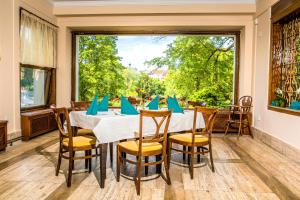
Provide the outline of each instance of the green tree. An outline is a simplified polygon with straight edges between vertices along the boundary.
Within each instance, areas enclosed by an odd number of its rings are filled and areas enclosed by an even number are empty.
[[[141,72],[138,79],[137,86],[138,96],[143,98],[158,95],[163,95],[165,92],[165,88],[161,81],[159,79],[150,77],[147,73],[143,72]]]
[[[97,91],[100,96],[107,94],[111,96],[120,96],[122,91],[125,87],[125,85],[123,73],[124,67],[120,62],[121,58],[117,54],[117,45],[116,47],[117,36],[88,35],[79,37],[79,62],[78,60],[79,68],[79,99],[83,101],[87,100],[91,100]]]
[[[234,38],[232,37],[191,36],[179,36],[170,44],[165,52],[165,56],[156,58],[146,62],[148,65],[155,66],[158,68],[166,66],[170,69],[164,80],[164,84],[166,89],[166,95],[172,95],[176,94],[179,97],[185,97],[188,99],[207,102],[210,106],[220,106],[232,102],[233,85],[234,61]]]

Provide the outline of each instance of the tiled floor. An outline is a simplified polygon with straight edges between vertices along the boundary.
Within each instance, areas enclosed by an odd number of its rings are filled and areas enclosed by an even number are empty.
[[[239,199],[300,199],[300,166],[267,146],[247,136],[242,136],[238,142],[234,136],[225,138],[217,136],[213,138],[213,150],[216,172],[212,172],[206,162],[206,158],[195,168],[193,181],[190,179],[188,168],[183,167],[182,155],[178,154],[173,154],[170,172],[172,185],[168,186],[162,178],[152,179],[157,176],[154,167],[149,169],[149,176],[143,178],[147,180],[142,182],[142,189],[140,198],[136,194],[134,182],[123,177],[118,184],[115,178],[115,171],[108,163],[106,184],[104,189],[99,188],[99,159],[93,159],[93,173],[88,173],[84,168],[84,161],[76,161],[71,189],[66,187],[67,160],[63,160],[60,174],[57,178],[54,173],[57,157],[58,144],[57,142],[58,132],[53,132],[34,139],[28,142],[17,142],[5,152],[0,153],[0,199],[77,199],[81,200],[88,199],[207,199]],[[128,165],[124,172],[130,175],[134,173],[135,167]]]

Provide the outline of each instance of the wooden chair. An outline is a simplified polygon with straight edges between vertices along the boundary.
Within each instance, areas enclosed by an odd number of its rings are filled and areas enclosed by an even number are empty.
[[[167,133],[171,117],[172,111],[160,111],[140,110],[140,120],[139,131],[137,134],[138,140],[134,141],[130,141],[122,142],[117,145],[117,180],[119,183],[120,175],[120,164],[128,162],[132,164],[135,164],[137,168],[135,180],[136,185],[136,189],[138,196],[140,193],[140,187],[142,167],[144,166],[157,165],[161,166],[163,162],[164,163],[166,174],[166,178],[163,174],[160,169],[159,171],[164,180],[169,184],[171,184],[167,164],[167,156],[166,152],[167,142]],[[156,126],[156,130],[154,135],[149,137],[143,137],[143,121],[147,118],[152,118]],[[142,157],[148,157],[151,156],[156,156],[156,162],[142,162]],[[122,153],[133,155],[137,157],[137,161],[130,160],[122,156]],[[163,126],[163,133],[160,133],[160,130]]]
[[[92,149],[96,149],[96,139],[93,137],[78,136],[74,136],[71,128],[68,109],[66,108],[53,108],[59,131],[59,152],[57,165],[56,170],[56,177],[58,175],[60,168],[62,158],[69,160],[69,167],[67,181],[67,186],[70,187],[71,185],[72,171],[74,167],[74,161],[82,159],[86,160],[86,163],[89,163],[89,172],[91,172],[91,158],[98,155],[92,155]],[[85,156],[74,157],[76,151],[85,151]],[[66,130],[64,127],[63,118],[66,122]]]
[[[194,107],[194,115],[192,131],[191,133],[177,134],[169,137],[168,154],[168,166],[170,166],[171,152],[173,150],[180,152],[184,154],[188,154],[189,160],[188,165],[189,163],[190,175],[191,179],[193,179],[194,155],[197,155],[209,153],[210,156],[211,168],[214,173],[214,166],[212,154],[212,150],[211,137],[213,127],[215,118],[217,113],[217,109],[206,108],[202,107]],[[201,132],[197,132],[196,126],[197,118],[197,113],[202,113],[204,118],[206,121],[206,126]],[[174,143],[178,145],[182,145],[183,147],[188,146],[188,151],[185,147],[183,150],[172,147]],[[195,151],[195,147],[197,147],[197,151]],[[201,148],[201,151],[198,149]],[[200,161],[200,156],[199,159]]]
[[[139,104],[140,104],[141,100],[136,98],[137,97],[128,97],[128,100],[136,109]]]
[[[229,114],[228,118],[227,123],[225,134],[224,136],[226,136],[228,132],[229,128],[230,127],[234,127],[231,125],[237,125],[238,127],[238,134],[237,139],[239,139],[239,135],[243,135],[245,127],[246,128],[248,128],[249,134],[253,137],[251,130],[251,126],[249,118],[250,110],[251,112],[252,102],[252,97],[250,96],[244,96],[240,98],[237,105],[230,105],[229,108]]]
[[[90,105],[91,102],[85,101],[87,102],[83,101],[79,102],[71,101],[71,105],[72,111],[86,111]],[[92,130],[90,129],[79,128],[78,130],[77,128],[77,133],[75,133],[79,136],[83,136],[87,135],[94,136],[94,134]]]
[[[73,111],[85,111],[87,110],[91,103],[92,102],[87,101],[83,101],[79,102],[71,101],[72,112]],[[79,128],[77,131],[76,135],[79,136],[91,136],[96,138],[96,136],[94,134],[93,130],[89,129]],[[110,162],[112,166],[113,160],[113,143],[109,143],[110,151]],[[98,155],[98,152],[97,147],[95,150],[97,155]],[[118,107],[113,107],[116,108]]]
[[[206,107],[206,103],[204,102],[190,101],[188,101],[187,104],[187,108],[191,107],[189,106],[196,107],[197,106],[202,107]]]

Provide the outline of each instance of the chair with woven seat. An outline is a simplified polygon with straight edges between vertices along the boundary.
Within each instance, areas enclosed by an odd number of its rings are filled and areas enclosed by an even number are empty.
[[[86,111],[90,105],[91,102],[87,101],[81,101],[79,102],[71,101],[71,105],[72,111]],[[87,135],[94,136],[94,134],[92,130],[90,129],[79,128],[78,127],[76,135],[77,134],[79,136],[85,136]]]
[[[156,165],[160,165],[164,164],[166,176],[165,177],[160,169],[160,174],[169,185],[171,183],[168,170],[167,163],[167,156],[166,152],[167,142],[167,133],[171,117],[172,111],[161,111],[141,110],[140,113],[139,131],[137,134],[138,139],[134,141],[128,141],[122,142],[117,145],[117,180],[119,183],[120,177],[120,168],[121,164],[126,164],[126,162],[133,164],[137,166],[135,181],[136,185],[136,189],[138,196],[140,193],[140,187],[142,167],[145,166]],[[144,137],[143,132],[144,120],[148,120],[147,123],[153,123],[153,126],[157,126],[154,134],[150,136]],[[155,156],[157,161],[151,162],[147,161],[143,162],[141,157],[147,158],[151,156]],[[135,156],[137,160],[131,160],[121,155],[124,153],[129,154]],[[163,130],[161,134],[161,129]],[[152,122],[151,117],[153,120]]]
[[[66,108],[53,108],[59,131],[59,152],[57,165],[56,170],[56,177],[58,175],[60,168],[62,158],[69,160],[69,167],[67,181],[67,186],[70,187],[71,185],[72,171],[74,167],[74,161],[82,159],[88,161],[89,165],[89,172],[91,172],[91,158],[98,155],[92,155],[92,149],[96,149],[96,140],[94,137],[84,136],[74,136],[71,128],[68,109]],[[79,151],[84,151],[86,155],[82,156],[75,157],[75,152]],[[64,126],[63,118],[66,122]]]
[[[194,114],[192,132],[190,133],[176,134],[169,137],[168,154],[168,166],[170,166],[171,154],[172,150],[180,152],[184,154],[188,154],[189,162],[188,161],[190,174],[191,179],[193,179],[194,155],[197,155],[209,153],[210,157],[211,168],[214,173],[214,165],[213,161],[212,152],[211,136],[215,118],[217,113],[217,109],[208,108],[202,107],[194,107]],[[205,128],[200,131],[202,132],[197,132],[196,126],[198,113],[202,113],[205,120]],[[183,150],[174,147],[173,144],[176,144],[184,147]],[[201,151],[197,150],[201,147]],[[195,147],[198,147],[196,152]],[[188,147],[187,151],[185,147]]]
[[[237,125],[238,130],[238,134],[237,139],[239,139],[239,136],[243,135],[245,127],[246,128],[248,128],[248,131],[251,137],[253,138],[253,136],[251,130],[251,126],[249,118],[249,116],[252,106],[252,97],[250,96],[242,96],[239,100],[237,105],[230,105],[229,108],[229,113],[224,137],[225,136],[226,136],[230,127],[235,128],[237,128],[232,125]]]

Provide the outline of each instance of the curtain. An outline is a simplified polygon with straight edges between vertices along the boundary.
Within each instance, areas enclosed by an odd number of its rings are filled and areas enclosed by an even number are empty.
[[[41,67],[56,68],[57,42],[57,28],[49,23],[24,10],[21,10],[20,29],[20,41],[21,53],[20,51],[21,59],[21,63],[24,65],[32,65]]]

